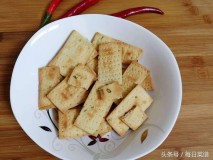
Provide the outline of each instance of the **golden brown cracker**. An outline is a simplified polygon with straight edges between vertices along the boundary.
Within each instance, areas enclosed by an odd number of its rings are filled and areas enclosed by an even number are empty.
[[[67,113],[63,113],[60,111],[58,111],[59,117],[59,138],[73,138],[80,137],[88,135],[88,133],[84,131],[77,127],[73,124],[75,120],[80,112],[80,109],[71,109],[67,111],[65,112]]]
[[[39,109],[46,109],[55,108],[55,107],[47,97],[47,94],[61,81],[62,77],[60,74],[59,68],[57,67],[42,67],[44,68],[39,68]]]
[[[104,43],[106,44],[101,44],[99,47],[98,67],[98,80],[103,83],[106,84],[108,84],[116,81],[120,84],[122,84],[122,60],[121,50],[120,46],[115,43]]]
[[[120,118],[123,122],[133,130],[135,130],[139,127],[140,127],[143,122],[148,118],[146,114],[145,114],[143,110],[140,106],[136,106],[134,107],[132,108],[134,109],[129,110],[125,115]]]
[[[73,108],[84,102],[86,97],[87,97],[88,93],[86,90],[87,89],[79,88],[69,85],[67,82],[68,78],[67,76],[63,81],[56,86],[47,96],[50,100],[58,109],[64,113],[66,113],[67,110],[71,108]]]
[[[104,86],[101,82],[97,81],[96,82],[91,91],[89,94],[88,98],[87,98],[81,111],[74,124],[78,127],[87,132],[91,134],[94,134],[95,132],[99,127],[103,119],[107,114],[113,102],[112,100],[104,99],[105,100],[99,99],[98,90],[100,87]]]
[[[148,69],[137,62],[135,61],[133,61],[127,68],[124,73],[123,76],[123,86],[122,84],[123,90],[123,96],[125,97],[137,84],[141,84],[147,76],[149,74],[149,70]]]
[[[107,120],[111,127],[121,136],[122,136],[126,133],[129,128],[126,124],[121,121],[120,118],[121,117],[132,108],[136,105],[138,105],[145,111],[151,104],[153,100],[141,86],[142,85],[137,85],[120,103],[109,115],[107,118]]]
[[[97,57],[97,52],[89,40],[88,40],[79,33],[78,32],[74,30],[70,35],[66,41],[63,46],[52,60],[49,62],[48,66],[58,66],[60,69],[60,73],[64,76],[66,76],[70,71],[72,69],[78,64],[81,63],[81,64],[85,64],[90,60],[92,60],[96,55]]]
[[[80,64],[76,66],[73,70],[68,80],[68,84],[73,86],[83,88],[87,90],[88,90],[88,89],[97,78],[96,77],[96,73],[87,66]]]

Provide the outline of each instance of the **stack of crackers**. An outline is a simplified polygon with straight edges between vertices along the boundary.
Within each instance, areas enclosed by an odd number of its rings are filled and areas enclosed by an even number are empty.
[[[102,135],[113,130],[117,132],[122,137],[129,129],[136,130],[147,118],[145,111],[151,104],[153,100],[145,90],[153,90],[151,79],[150,72],[147,68],[138,63],[138,59],[142,54],[142,49],[139,48],[100,33],[95,34],[91,42],[76,31],[73,31],[55,57],[49,62],[47,66],[39,69],[39,109],[47,109],[56,108],[58,112],[59,138],[71,138],[89,135]],[[113,110],[112,108],[113,102],[116,106]]]

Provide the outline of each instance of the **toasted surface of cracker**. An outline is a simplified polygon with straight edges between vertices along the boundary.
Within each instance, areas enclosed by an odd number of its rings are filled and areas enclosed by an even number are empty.
[[[137,85],[120,103],[109,115],[107,118],[108,123],[109,123],[114,130],[121,136],[122,136],[126,133],[129,128],[126,124],[121,121],[120,118],[122,116],[132,108],[136,105],[139,105],[144,111],[149,107],[153,100],[152,99],[143,88],[139,85]]]
[[[73,31],[70,35],[66,41],[63,46],[52,60],[49,62],[48,66],[58,66],[60,69],[60,73],[64,76],[66,76],[70,71],[72,69],[78,64],[81,63],[81,64],[85,64],[90,60],[97,56],[97,52],[89,40],[88,40],[79,33],[77,31]]]
[[[88,94],[88,93],[85,89],[81,88],[79,88],[72,86],[67,83],[68,77],[68,75],[64,80],[55,87],[47,96],[50,100],[61,112],[66,113],[67,110],[68,112],[68,109],[73,108],[84,102]]]
[[[73,70],[68,80],[68,84],[73,86],[83,88],[87,90],[88,90],[88,89],[97,78],[96,77],[96,73],[91,69],[87,66],[85,65],[80,64],[76,66]]]
[[[129,111],[123,116],[120,119],[133,130],[135,130],[139,127],[140,127],[143,122],[148,118],[146,114],[144,113],[143,109],[139,106],[135,106],[134,108]]]
[[[104,43],[106,44],[101,44],[99,47],[98,67],[98,80],[103,83],[106,84],[108,84],[116,81],[120,84],[122,84],[122,55],[120,46],[115,43]]]
[[[57,67],[44,67],[39,69],[39,109],[46,109],[55,108],[55,107],[47,97],[47,94],[61,81],[62,77],[60,74],[59,68]]]

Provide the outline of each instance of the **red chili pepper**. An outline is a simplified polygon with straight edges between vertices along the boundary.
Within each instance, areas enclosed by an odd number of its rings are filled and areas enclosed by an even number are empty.
[[[58,6],[61,2],[63,0],[52,0],[51,3],[50,3],[46,13],[45,14],[45,15],[42,21],[41,26],[42,27],[47,24],[50,20],[52,16],[52,15]]]
[[[85,0],[81,1],[81,2],[77,4],[69,10],[62,16],[61,15],[60,19],[63,18],[72,16],[77,15],[81,13],[87,9],[88,8],[94,5],[100,1],[101,0]]]
[[[165,13],[161,10],[157,8],[144,6],[145,7],[140,7],[132,8],[115,13],[109,15],[122,18],[130,17],[129,16],[137,14],[146,13],[152,13],[163,14]]]

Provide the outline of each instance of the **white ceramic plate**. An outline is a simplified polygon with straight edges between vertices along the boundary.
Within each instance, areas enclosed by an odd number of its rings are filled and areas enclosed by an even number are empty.
[[[59,158],[63,159],[80,160],[85,159],[90,160],[105,159],[116,160],[135,159],[143,156],[149,153],[159,146],[166,138],[172,129],[178,116],[181,104],[182,94],[182,87],[179,69],[173,54],[167,46],[156,36],[149,31],[142,27],[126,20],[104,15],[82,15],[60,20],[52,23],[44,27],[34,34],[32,38],[27,43],[21,52],[14,67],[11,83],[10,94],[12,109],[15,116],[18,122],[31,139],[48,152]],[[120,137],[114,132],[106,134],[104,137],[110,140],[101,143],[98,139],[96,144],[88,146],[92,139],[87,137],[59,140],[57,137],[57,130],[51,120],[51,118],[55,124],[54,119],[53,111],[38,111],[38,68],[46,65],[58,51],[72,30],[76,30],[89,39],[91,39],[96,31],[124,41],[144,49],[144,53],[139,61],[151,70],[151,74],[155,88],[150,94],[153,98],[154,102],[147,112],[149,119],[135,132],[129,131],[124,137]],[[145,139],[141,143],[141,136]]]

